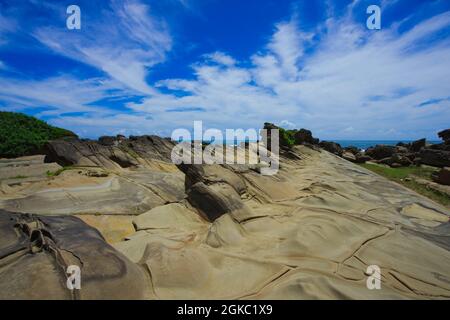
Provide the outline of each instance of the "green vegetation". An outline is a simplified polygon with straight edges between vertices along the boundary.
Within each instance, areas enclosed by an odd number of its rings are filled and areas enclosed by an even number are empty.
[[[59,175],[63,172],[67,170],[77,169],[73,166],[64,166],[64,167],[54,172],[50,171],[47,171],[46,173],[48,177],[54,177]]]
[[[17,176],[10,178],[13,179],[25,179],[29,177],[22,175],[17,175]]]
[[[281,128],[279,128],[279,132],[280,144],[284,146],[291,147],[295,145],[295,140],[294,136],[295,132],[294,130],[288,130]]]
[[[45,122],[24,114],[11,112],[0,112],[0,157],[5,157],[10,158],[24,156],[33,154],[39,151],[46,142],[50,140],[66,137],[77,137],[74,133],[70,131],[49,125]]]
[[[450,206],[450,197],[446,194],[433,189],[428,188],[426,185],[418,183],[414,178],[415,177],[430,181],[432,181],[432,174],[439,170],[435,168],[423,166],[414,166],[397,168],[393,168],[386,166],[375,164],[368,163],[360,165],[363,167],[378,174],[403,185],[408,188],[445,206]]]
[[[431,180],[431,175],[438,170],[432,167],[418,166],[413,166],[397,168],[393,168],[386,166],[369,163],[361,164],[363,167],[388,178],[392,180],[399,181],[408,177],[412,175],[429,180]]]

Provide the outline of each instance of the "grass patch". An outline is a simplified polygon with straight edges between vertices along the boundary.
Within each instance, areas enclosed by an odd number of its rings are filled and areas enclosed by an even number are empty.
[[[63,172],[67,170],[69,170],[76,169],[72,166],[64,166],[64,167],[58,170],[53,172],[51,171],[47,171],[46,173],[48,177],[54,177],[59,175]]]
[[[22,175],[18,175],[14,177],[11,178],[14,179],[25,179],[29,177],[27,176]]]
[[[397,168],[393,168],[375,164],[366,163],[360,165],[365,168],[380,175],[398,183],[406,187],[447,207],[450,207],[450,198],[447,194],[428,188],[424,185],[417,182],[413,179],[405,179],[414,176],[430,181],[432,181],[431,175],[435,172],[440,170],[438,169],[425,166],[414,166]]]
[[[431,180],[431,175],[438,170],[431,167],[418,166],[414,166],[397,168],[393,168],[385,166],[374,164],[368,163],[364,163],[366,164],[361,164],[361,166],[383,176],[396,181],[400,182],[400,180],[412,175],[426,179]]]

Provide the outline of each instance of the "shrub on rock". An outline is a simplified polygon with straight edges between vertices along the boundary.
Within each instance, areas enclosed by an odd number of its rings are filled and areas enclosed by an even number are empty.
[[[13,158],[23,156],[31,155],[39,153],[40,150],[49,140],[67,137],[76,137],[76,134],[70,131],[49,125],[45,122],[24,114],[11,112],[0,112],[0,157]]]

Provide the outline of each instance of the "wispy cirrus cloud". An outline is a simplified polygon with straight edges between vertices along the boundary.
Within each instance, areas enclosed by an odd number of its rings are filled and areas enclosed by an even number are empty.
[[[149,94],[155,93],[153,89],[146,81],[149,68],[165,60],[165,55],[172,47],[172,40],[164,22],[151,15],[150,7],[142,2],[134,0],[127,0],[123,1],[111,0],[108,7],[98,12],[96,17],[86,17],[81,30],[70,32],[60,27],[41,27],[33,32],[35,38],[56,52],[65,56],[91,65],[103,71],[113,79],[140,93]]]
[[[21,80],[0,78],[0,101],[7,101],[2,107],[9,111],[19,111],[25,108],[43,108],[43,110],[36,115],[41,116],[59,116],[71,113],[89,113],[92,115],[99,115],[112,114],[113,111],[95,104],[95,102],[103,99],[126,98],[130,92],[119,83],[114,80],[106,80],[102,78],[93,78],[81,80],[68,76],[63,75],[42,80]]]

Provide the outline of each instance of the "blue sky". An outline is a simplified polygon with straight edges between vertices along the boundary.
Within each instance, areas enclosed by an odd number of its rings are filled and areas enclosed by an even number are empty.
[[[194,120],[202,120],[205,128],[259,128],[267,120],[288,128],[308,128],[320,139],[414,139],[424,137],[435,140],[437,132],[450,126],[450,1],[446,0],[369,0],[280,1],[276,0],[138,0],[82,1],[0,0],[0,110],[24,112],[73,131],[83,137],[119,134],[157,134],[167,136],[176,128],[192,128]],[[382,29],[378,31],[366,29],[366,7],[377,3],[382,9]],[[75,3],[81,8],[82,30],[67,30],[66,25],[66,7]]]

